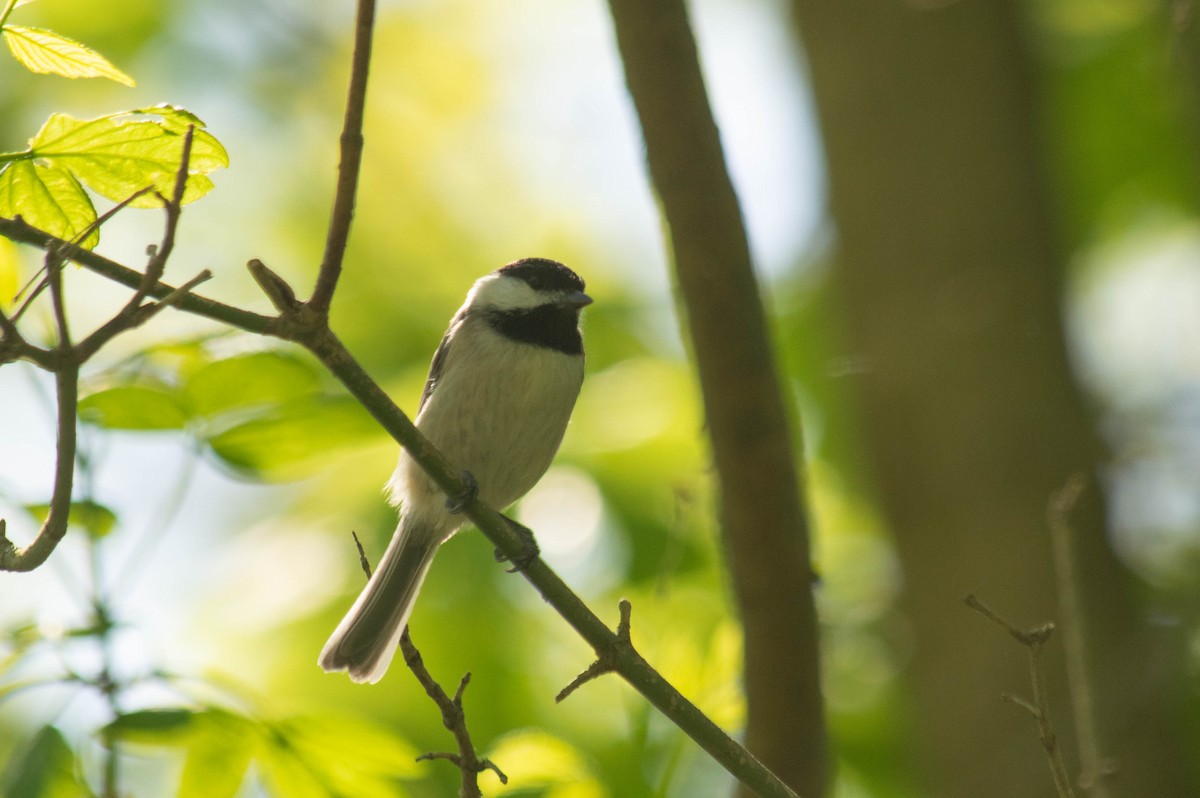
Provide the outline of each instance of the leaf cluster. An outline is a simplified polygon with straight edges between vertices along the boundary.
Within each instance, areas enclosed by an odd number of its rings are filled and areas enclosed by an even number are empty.
[[[378,427],[358,403],[327,385],[312,362],[280,350],[267,350],[226,356],[203,342],[173,344],[144,351],[96,378],[80,400],[79,413],[82,421],[109,430],[183,433],[193,438],[198,448],[211,454],[220,465],[243,477],[274,480],[295,478],[308,474],[320,457],[378,434]]]

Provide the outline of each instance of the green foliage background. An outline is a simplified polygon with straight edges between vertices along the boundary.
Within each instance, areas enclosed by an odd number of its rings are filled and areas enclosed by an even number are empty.
[[[70,796],[96,789],[102,739],[122,745],[122,788],[133,795],[446,795],[457,778],[446,763],[414,763],[416,754],[450,747],[435,710],[401,666],[370,689],[319,672],[315,654],[361,584],[351,529],[378,555],[395,523],[379,492],[394,463],[395,447],[302,356],[176,316],[157,320],[87,375],[85,492],[96,506],[55,556],[62,565],[0,580],[0,618],[11,631],[0,689],[0,792],[17,796]],[[587,310],[588,380],[557,466],[523,511],[554,563],[589,601],[615,620],[617,598],[634,601],[634,642],[667,677],[727,729],[739,727],[738,634],[723,581],[696,387],[678,338],[653,202],[645,185],[605,177],[615,162],[636,173],[641,154],[614,60],[560,66],[606,96],[598,104],[546,110],[554,76],[525,50],[559,37],[554,54],[604,52],[608,27],[600,5],[571,10],[532,0],[505,11],[461,0],[383,8],[368,108],[366,165],[346,273],[333,307],[333,327],[404,408],[414,409],[431,352],[470,281],[505,261],[534,253],[566,261],[586,277],[597,303]],[[211,197],[187,209],[168,277],[178,282],[207,265],[218,274],[205,292],[241,304],[259,302],[240,264],[255,256],[303,286],[316,270],[331,192],[348,48],[349,4],[41,0],[18,10],[19,20],[84,40],[138,80],[138,87],[35,76],[10,63],[0,73],[0,151],[18,151],[54,110],[85,118],[170,100],[200,115],[230,154]],[[1147,253],[1183,239],[1188,285],[1196,286],[1195,92],[1164,74],[1170,58],[1187,56],[1150,2],[1053,0],[1031,13],[1044,69],[1046,134],[1062,184],[1060,221],[1076,249],[1081,362],[1100,409],[1135,441],[1170,431],[1169,390],[1137,394],[1121,381],[1137,351],[1095,352],[1105,324],[1086,301]],[[486,540],[465,532],[440,553],[411,626],[432,673],[449,687],[470,671],[465,708],[477,743],[511,778],[507,787],[484,775],[485,793],[579,797],[719,794],[726,789],[721,772],[615,679],[595,682],[557,706],[552,697],[592,656],[520,580],[494,565]],[[918,796],[906,742],[912,734],[902,676],[909,640],[895,602],[902,583],[871,497],[843,360],[820,234],[801,241],[767,273],[781,357],[805,429],[809,495],[817,522],[827,691],[839,766],[838,796]],[[1119,518],[1126,556],[1144,578],[1147,593],[1195,628],[1195,577],[1197,512],[1164,520],[1136,504]],[[31,529],[50,489],[46,434],[1,441],[3,512],[15,534]],[[134,211],[106,226],[101,251],[132,264],[160,231],[154,211]],[[0,375],[0,400],[13,428],[40,416],[45,387],[8,367]],[[69,678],[95,671],[102,638],[122,679],[141,679],[119,697],[120,716]],[[79,318],[100,320],[122,295],[81,271],[67,276]],[[37,259],[0,241],[0,302],[37,269]],[[1197,491],[1175,475],[1181,459],[1151,459],[1173,499],[1193,502]],[[719,18],[786,14],[775,4],[703,3]],[[571,116],[598,107],[616,111],[602,120]],[[45,474],[41,494],[18,472]],[[97,597],[116,614],[96,618]]]

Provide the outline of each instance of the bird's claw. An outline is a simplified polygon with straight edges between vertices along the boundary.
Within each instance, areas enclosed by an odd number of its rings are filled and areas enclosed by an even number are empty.
[[[522,550],[515,556],[508,555],[496,548],[494,555],[497,562],[510,562],[513,566],[506,570],[510,573],[526,570],[539,556],[540,551],[533,533],[530,529],[506,517],[505,518],[511,528],[521,540]]]
[[[479,490],[477,481],[469,471],[464,470],[460,473],[463,486],[462,491],[454,496],[449,496],[445,503],[446,509],[453,514],[463,513],[467,504],[478,495]]]

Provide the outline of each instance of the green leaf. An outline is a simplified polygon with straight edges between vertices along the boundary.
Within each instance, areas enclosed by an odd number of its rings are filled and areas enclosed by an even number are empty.
[[[417,775],[423,767],[416,761],[419,751],[387,728],[373,724],[361,717],[349,718],[324,715],[293,718],[273,725],[272,745],[263,752],[262,763],[269,779],[276,787],[272,794],[287,795],[353,795],[357,798],[391,798],[402,794],[395,780]],[[325,790],[314,790],[315,785],[324,785]]]
[[[606,792],[590,771],[581,752],[566,741],[537,730],[525,730],[511,733],[500,740],[488,756],[509,778],[508,785],[500,785],[497,778],[487,777],[497,783],[489,790],[489,794],[503,795],[515,792],[524,792],[538,787],[544,795],[556,798],[601,798]]]
[[[57,163],[68,169],[81,181],[100,194],[115,201],[122,201],[148,186],[166,197],[172,193],[183,152],[184,135],[190,124],[195,127],[188,167],[189,173],[183,199],[185,204],[196,200],[212,189],[213,184],[205,175],[228,165],[228,155],[219,141],[204,129],[201,120],[184,109],[165,105],[87,120],[79,120],[64,114],[53,114],[31,142],[29,153],[32,157]],[[137,207],[157,207],[162,203],[152,192],[135,199],[132,204]]]
[[[89,794],[85,787],[76,779],[74,766],[75,756],[61,733],[55,727],[48,725],[41,728],[28,744],[24,751],[18,752],[9,761],[0,780],[0,794],[13,798],[80,798]]]
[[[188,416],[176,395],[163,387],[136,385],[125,385],[98,391],[83,398],[79,403],[79,417],[84,421],[112,429],[137,430],[179,430],[184,428],[188,420]]]
[[[201,367],[191,374],[183,390],[184,396],[193,412],[203,416],[213,416],[232,409],[271,404],[282,404],[315,392],[319,385],[319,375],[309,362],[278,352],[259,352],[215,361]]]
[[[100,539],[108,535],[117,523],[117,516],[110,508],[93,501],[71,502],[69,524],[83,528],[92,539]],[[49,504],[27,504],[23,508],[40,522],[44,522],[49,513]]]
[[[198,712],[185,708],[172,708],[168,709],[151,709],[122,714],[100,730],[104,739],[148,745],[167,746],[176,746],[187,743],[195,727],[194,725]]]
[[[61,239],[74,240],[96,220],[96,213],[90,199],[78,181],[68,170],[57,164],[36,163],[30,159],[15,160],[0,173],[0,215],[11,218],[19,215],[29,224]],[[99,240],[98,230],[94,229],[78,245],[91,249]]]
[[[256,724],[244,717],[223,710],[212,708],[195,715],[192,738],[189,743],[177,798],[234,798],[245,779],[251,761],[259,747],[260,737]]]
[[[136,85],[134,80],[97,52],[78,42],[48,30],[14,26],[4,26],[3,34],[12,55],[31,71],[41,74],[54,74],[70,78],[107,78],[131,87]]]
[[[7,239],[0,239],[0,309],[4,309],[10,305],[19,287],[20,262],[16,245]]]
[[[301,400],[275,409],[257,418],[236,425],[209,438],[208,443],[217,457],[236,470],[258,478],[282,480],[299,478],[311,472],[315,463],[327,457],[332,451],[377,433],[378,426],[365,410],[350,398],[337,397]]]

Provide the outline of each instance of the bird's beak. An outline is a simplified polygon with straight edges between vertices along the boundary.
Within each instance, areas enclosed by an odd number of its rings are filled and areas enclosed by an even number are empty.
[[[592,303],[593,299],[588,295],[581,291],[574,291],[565,295],[559,300],[559,304],[568,307],[580,309]]]

